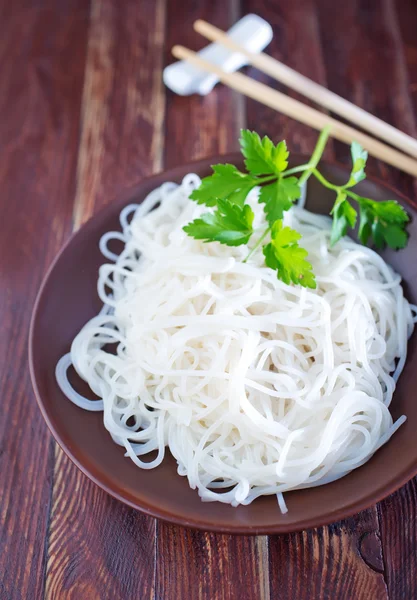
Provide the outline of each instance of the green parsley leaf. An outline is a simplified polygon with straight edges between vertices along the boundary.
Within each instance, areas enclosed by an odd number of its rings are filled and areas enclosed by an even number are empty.
[[[205,213],[199,218],[186,225],[183,229],[189,236],[208,242],[216,241],[231,246],[238,246],[247,243],[253,232],[252,225],[254,217],[254,213],[249,205],[240,206],[232,203],[227,200],[217,200],[218,210],[211,213]]]
[[[263,186],[260,191],[259,198],[259,202],[264,203],[265,205],[264,209],[269,225],[272,226],[275,221],[283,218],[283,213],[291,208],[294,201],[300,197],[301,191],[296,177],[290,177],[286,178],[281,178],[274,183]]]
[[[196,200],[198,204],[204,204],[207,206],[215,206],[217,203],[217,199],[223,199],[228,198],[233,203],[242,206],[247,195],[252,188],[258,183],[256,179],[250,175],[240,172],[234,165],[228,164],[220,164],[212,166],[213,174],[203,179],[199,187],[192,192],[190,196],[191,200]]]
[[[374,221],[372,228],[372,232],[377,248],[382,248],[385,244],[391,248],[396,250],[404,248],[407,244],[408,240],[407,232],[398,225],[392,224],[384,224],[380,221]]]
[[[404,226],[408,222],[409,218],[405,210],[395,201],[374,201],[370,199],[357,197],[360,210],[359,239],[365,245],[371,235],[378,250],[383,248],[385,244],[394,249],[399,249],[403,248],[407,245],[408,237]]]
[[[316,283],[311,264],[306,259],[308,252],[297,244],[301,236],[298,232],[288,227],[283,227],[281,220],[274,222],[271,232],[271,242],[264,247],[263,251],[265,258],[265,262],[267,266],[277,271],[277,278],[288,284],[293,283],[314,289],[316,288]]]
[[[354,229],[357,217],[357,212],[346,198],[346,193],[342,191],[339,191],[336,201],[332,209],[331,213],[333,216],[333,221],[332,225],[331,238],[330,242],[332,246],[338,242],[341,237],[345,236],[349,227]]]
[[[355,185],[361,181],[366,178],[365,171],[366,162],[368,157],[368,152],[362,148],[360,144],[356,142],[352,142],[351,147],[351,155],[353,164],[351,173],[350,178],[345,187],[351,187]]]
[[[368,209],[366,205],[361,203],[359,206],[360,218],[359,222],[358,237],[362,244],[366,245],[368,240],[372,233],[373,216],[372,211]]]
[[[395,223],[400,224],[405,223],[409,221],[409,217],[407,213],[398,202],[392,200],[386,201],[374,201],[366,199],[368,204],[372,206],[373,210],[378,217],[380,219],[390,223]]]
[[[279,174],[287,168],[288,164],[288,157],[289,153],[285,141],[281,141],[275,146],[271,140],[266,135],[262,140],[256,132],[252,132],[248,130],[241,130],[240,146],[242,153],[245,158],[245,165],[248,171],[253,175]]]

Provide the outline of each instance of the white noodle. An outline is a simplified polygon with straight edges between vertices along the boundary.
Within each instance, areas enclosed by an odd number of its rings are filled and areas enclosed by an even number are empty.
[[[275,494],[283,514],[287,509],[282,492],[330,483],[364,463],[405,420],[404,415],[394,423],[388,408],[406,359],[407,341],[417,320],[417,308],[404,299],[399,277],[375,252],[344,237],[333,249],[329,247],[330,219],[295,207],[285,215],[285,222],[303,234],[302,244],[307,250],[319,283],[316,291],[284,284],[264,265],[261,251],[248,263],[241,262],[248,252],[247,246],[232,248],[215,243],[205,244],[188,237],[181,228],[208,209],[189,200],[189,194],[201,182],[195,174],[186,175],[180,187],[170,182],[153,191],[141,205],[128,205],[119,216],[123,232],[106,232],[99,245],[103,255],[113,262],[100,267],[98,290],[104,309],[77,334],[69,353],[59,361],[56,371],[57,382],[70,400],[85,410],[104,410],[104,425],[138,467],[149,469],[162,463],[166,445],[178,462],[178,470],[206,502],[215,500],[235,505],[248,504],[260,495]],[[67,371],[70,364],[102,400],[88,400],[76,392],[68,382]],[[247,199],[255,213],[255,228],[261,228],[266,222],[255,189]],[[113,239],[125,244],[119,257],[107,247]]]

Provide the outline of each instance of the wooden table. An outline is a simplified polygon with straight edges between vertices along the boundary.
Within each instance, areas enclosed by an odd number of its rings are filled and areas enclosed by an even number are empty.
[[[171,60],[170,47],[177,42],[198,50],[204,43],[192,30],[192,21],[200,16],[225,29],[242,15],[254,11],[272,22],[275,35],[269,53],[415,137],[417,133],[417,5],[415,0],[261,0],[14,0],[0,3],[0,145],[0,228],[0,300],[2,323],[0,342],[0,599],[120,599],[159,600],[368,599],[417,599],[417,483],[416,479],[380,504],[345,521],[299,534],[254,538],[200,533],[158,522],[120,504],[96,487],[72,465],[52,440],[35,402],[27,366],[27,330],[35,296],[49,263],[70,233],[118,193],[150,174],[194,158],[236,149],[239,127],[248,126],[277,139],[286,138],[292,150],[311,152],[317,134],[313,131],[220,86],[207,97],[176,97],[164,89],[160,71]],[[417,190],[411,178],[372,160],[368,170],[394,184],[411,197]],[[327,151],[327,157],[347,160],[346,148],[334,143]],[[265,82],[268,78],[249,68],[250,75]]]

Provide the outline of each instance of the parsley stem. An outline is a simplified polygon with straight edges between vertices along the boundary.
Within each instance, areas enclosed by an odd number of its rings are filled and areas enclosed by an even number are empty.
[[[275,180],[277,179],[277,176],[275,175],[271,175],[273,176],[266,176],[261,178],[257,178],[256,184],[263,183]]]
[[[281,173],[282,178],[283,177],[287,177],[285,176],[293,174],[297,173],[302,172],[309,168],[309,163],[305,163],[307,164],[297,166],[287,170]]]
[[[346,194],[354,200],[360,204],[361,200],[361,197],[357,194],[349,190],[345,190]]]
[[[327,188],[335,191],[338,192],[342,189],[342,186],[338,186],[331,183],[327,180],[325,178],[315,167],[312,171],[312,173],[320,182],[323,186]]]
[[[243,263],[246,263],[261,245],[263,241],[270,231],[271,227],[268,227],[264,232],[255,245],[250,251],[249,253],[243,261]]]
[[[312,155],[308,165],[308,168],[304,171],[299,180],[299,185],[304,184],[309,178],[318,164],[321,158],[328,140],[331,130],[330,126],[326,126],[321,132]]]

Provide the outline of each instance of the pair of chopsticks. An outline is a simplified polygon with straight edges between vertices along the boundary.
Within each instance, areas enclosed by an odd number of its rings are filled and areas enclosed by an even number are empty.
[[[222,83],[282,113],[318,130],[330,125],[332,137],[349,144],[353,141],[360,143],[371,155],[417,178],[417,140],[330,91],[264,53],[254,54],[246,50],[227,36],[223,31],[200,19],[194,23],[194,29],[211,41],[219,43],[230,50],[242,54],[247,57],[250,64],[332,112],[337,114],[379,138],[402,150],[401,152],[366,134],[288,96],[240,73],[227,73],[217,66],[201,58],[194,52],[182,46],[173,46],[172,53],[176,58],[185,60],[199,69],[215,74]]]

